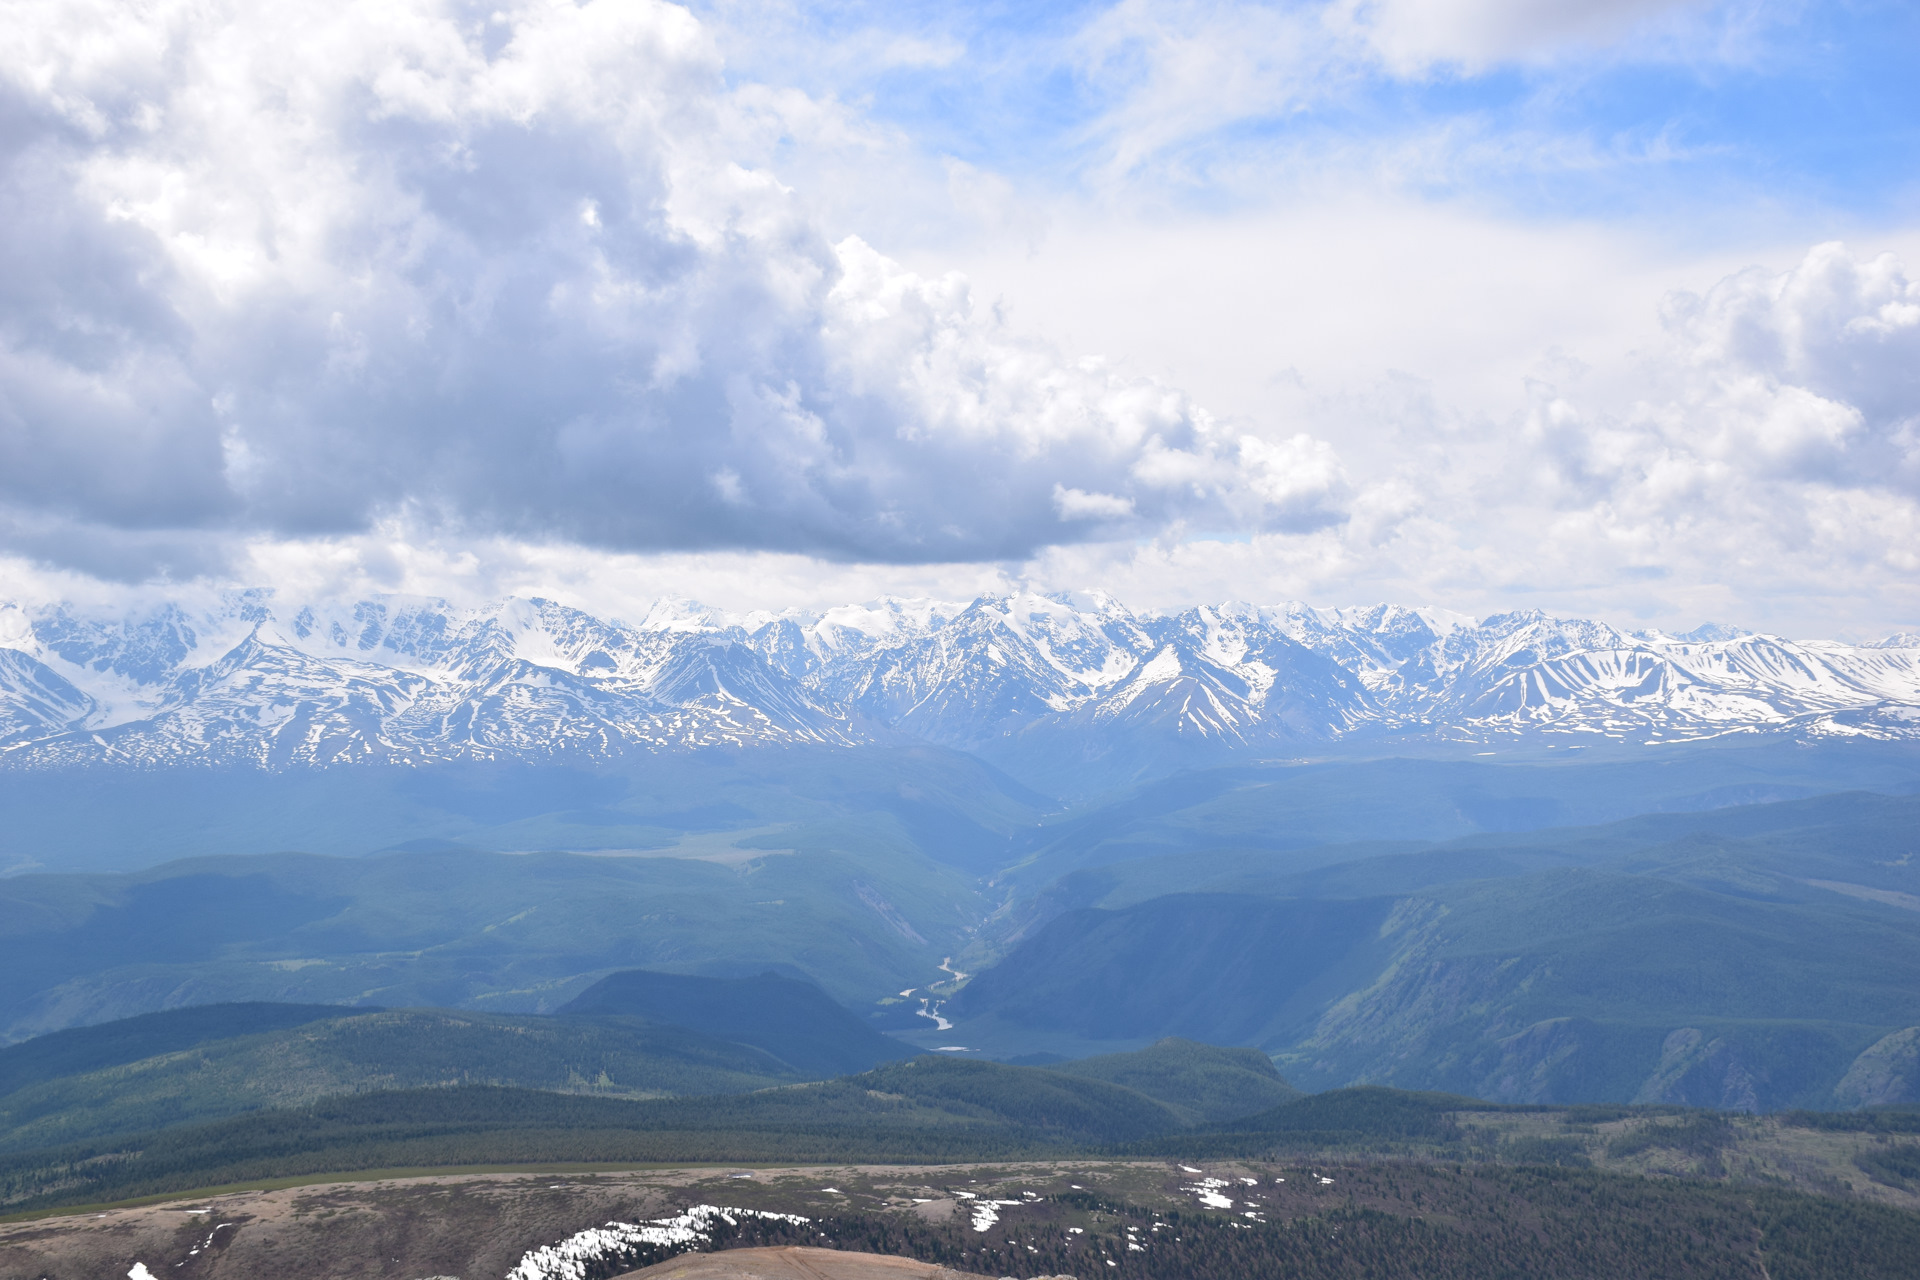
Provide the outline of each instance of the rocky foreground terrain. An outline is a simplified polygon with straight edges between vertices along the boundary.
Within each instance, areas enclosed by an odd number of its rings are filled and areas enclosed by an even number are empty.
[[[1860,1134],[1788,1135],[1757,1117],[1735,1145],[1641,1147],[1608,1130],[1566,1135],[1562,1119],[1513,1115],[1499,1119],[1503,1142],[1521,1138],[1590,1149],[1618,1173],[1587,1168],[1354,1157],[1273,1161],[1084,1160],[962,1165],[664,1169],[448,1174],[305,1183],[133,1206],[99,1208],[0,1225],[0,1280],[364,1280],[597,1280],[638,1275],[688,1280],[943,1280],[953,1276],[1265,1277],[1553,1275],[1565,1280],[1643,1276],[1893,1277],[1907,1275],[1920,1240],[1920,1190],[1862,1176],[1852,1158],[1876,1139]],[[696,1266],[688,1254],[761,1247]],[[828,1267],[814,1250],[850,1255]],[[916,1261],[887,1265],[853,1253]]]

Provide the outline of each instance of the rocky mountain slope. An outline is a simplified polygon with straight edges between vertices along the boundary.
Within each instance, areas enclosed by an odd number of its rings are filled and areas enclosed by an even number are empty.
[[[1920,736],[1920,637],[1902,634],[1870,646],[1794,640],[1710,626],[1679,637],[1524,611],[1482,619],[1391,605],[1346,609],[1226,604],[1167,614],[1135,614],[1104,594],[1013,595],[956,603],[891,600],[812,613],[725,615],[682,601],[662,601],[637,623],[609,620],[538,598],[464,611],[432,599],[388,597],[323,608],[250,590],[193,610],[175,604],[113,617],[65,606],[0,605],[0,760],[11,766],[218,763],[277,768],[385,761],[532,760],[751,745],[927,742],[974,752],[1001,765],[1081,763],[1126,775],[1252,753],[1295,754],[1365,739],[1482,741],[1549,734],[1570,745],[1611,740],[1690,741],[1733,733],[1894,738]]]

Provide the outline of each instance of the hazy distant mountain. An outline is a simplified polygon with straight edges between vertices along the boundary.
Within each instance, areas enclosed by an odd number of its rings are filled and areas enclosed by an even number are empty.
[[[1436,738],[1467,741],[1549,733],[1570,744],[1611,739],[1675,741],[1738,733],[1920,737],[1920,637],[1903,633],[1871,646],[1792,641],[1709,624],[1679,637],[1524,611],[1482,619],[1391,605],[1346,609],[1229,604],[1138,615],[1101,593],[984,597],[965,604],[891,599],[816,613],[724,615],[687,602],[664,601],[638,622],[611,621],[538,598],[461,611],[435,599],[389,597],[321,608],[249,590],[197,611],[173,605],[113,618],[67,606],[0,606],[0,759],[11,765],[221,763],[277,768],[347,763],[593,757],[722,746],[922,741],[971,751],[1011,768],[1094,768],[1123,775],[1256,753],[1301,753],[1341,740]]]

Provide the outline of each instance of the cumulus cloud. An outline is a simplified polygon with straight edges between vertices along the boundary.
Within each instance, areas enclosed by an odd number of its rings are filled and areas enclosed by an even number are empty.
[[[1042,555],[1034,574],[1061,586],[1096,582],[1129,600],[1161,605],[1235,596],[1341,603],[1377,599],[1429,602],[1482,614],[1526,606],[1684,630],[1713,617],[1793,635],[1871,638],[1911,626],[1920,605],[1920,282],[1895,258],[1824,243],[1776,265],[1734,271],[1699,291],[1642,298],[1651,331],[1635,336],[1638,355],[1585,365],[1564,355],[1541,363],[1517,411],[1436,397],[1431,385],[1399,375],[1360,390],[1291,394],[1298,417],[1316,428],[1284,474],[1310,476],[1316,436],[1340,441],[1346,461],[1325,474],[1345,519],[1326,527],[1243,540],[1062,547]]]
[[[1664,308],[1664,336],[1633,370],[1631,399],[1538,381],[1502,460],[1481,456],[1472,468],[1478,482],[1456,488],[1442,504],[1455,528],[1476,530],[1510,580],[1672,580],[1679,594],[1717,587],[1748,603],[1767,596],[1795,596],[1818,617],[1823,596],[1856,595],[1861,613],[1885,621],[1920,603],[1912,585],[1920,505],[1920,289],[1891,254],[1860,260],[1839,244],[1822,244],[1787,271],[1753,268],[1729,276],[1704,293],[1673,294]]]
[[[1869,487],[1895,487],[1920,496],[1920,286],[1890,252],[1861,262],[1837,241],[1816,246],[1793,268],[1781,274],[1754,267],[1720,282],[1704,296],[1678,295],[1666,307],[1666,321],[1698,382],[1697,396],[1716,427],[1705,448],[1721,456],[1741,457],[1770,472]]]
[[[1703,294],[1675,293],[1664,306],[1665,343],[1641,370],[1652,394],[1619,409],[1590,408],[1544,384],[1536,384],[1525,431],[1570,501],[1632,502],[1653,514],[1725,504],[1743,494],[1776,509],[1780,492],[1808,489],[1879,491],[1893,496],[1920,497],[1920,287],[1890,253],[1858,261],[1839,242],[1819,245],[1785,273],[1754,267],[1726,278]]]
[[[1062,357],[975,302],[964,278],[914,275],[855,237],[832,242],[771,172],[739,149],[778,100],[729,91],[709,36],[685,10],[653,0],[530,0],[495,11],[444,1],[14,6],[4,72],[0,166],[0,534],[28,553],[138,573],[189,572],[233,536],[331,537],[401,518],[425,528],[636,550],[767,548],[878,562],[1023,557],[1051,543],[1188,521],[1282,527],[1338,520],[1336,461],[1297,443],[1274,450],[1215,421],[1177,389]]]

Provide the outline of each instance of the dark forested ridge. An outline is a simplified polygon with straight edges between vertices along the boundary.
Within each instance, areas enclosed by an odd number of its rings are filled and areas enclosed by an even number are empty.
[[[0,1097],[0,1150],[17,1150],[309,1103],[330,1096],[425,1087],[497,1085],[610,1097],[645,1097],[746,1091],[807,1078],[766,1051],[675,1027],[608,1020],[492,1015],[442,1010],[391,1010],[336,1018],[283,1031],[234,1037],[111,1067],[35,1081]]]
[[[1090,1151],[1182,1127],[1182,1112],[1130,1088],[1036,1069],[925,1057],[848,1078],[739,1095],[640,1102],[478,1086],[362,1094],[214,1122],[111,1137],[0,1157],[0,1204],[27,1207],[145,1195],[229,1182],[368,1168],[559,1162],[839,1161],[934,1162]]]
[[[0,1151],[38,1148],[307,1103],[335,1095],[435,1086],[494,1085],[614,1097],[653,1097],[739,1093],[787,1082],[832,1077],[912,1055],[912,1048],[878,1033],[811,984],[774,975],[729,980],[627,971],[594,988],[579,1012],[558,1016],[490,1014],[448,1009],[371,1009],[253,1003],[182,1008],[43,1036],[0,1050]]]
[[[1171,1107],[1194,1123],[1219,1122],[1250,1115],[1298,1096],[1299,1092],[1283,1079],[1268,1056],[1253,1049],[1230,1049],[1169,1037],[1136,1052],[1098,1056],[1049,1065],[1049,1071],[1121,1085],[1142,1092]]]
[[[699,1133],[807,1131],[812,1152],[847,1148],[830,1130],[910,1128],[920,1135],[878,1149],[924,1155],[944,1149],[921,1131],[947,1129],[965,1152],[1121,1141],[1252,1112],[1295,1094],[1257,1051],[1176,1042],[1050,1071],[936,1056],[797,1088],[768,1089],[836,1074],[821,1063],[902,1057],[907,1052],[807,985],[773,977],[733,980],[620,975],[613,997],[586,1005],[683,1016],[753,1043],[625,1014],[501,1015],[426,1009],[367,1011],[311,1020],[314,1009],[232,1006],[177,1011],[46,1037],[3,1052],[15,1089],[0,1096],[0,1152],[55,1148],[107,1152],[130,1140],[151,1152],[172,1146],[172,1129],[258,1112],[263,1126],[218,1129],[241,1145],[325,1100],[379,1092],[390,1100],[384,1116],[432,1119],[408,1141],[426,1141],[459,1098],[461,1134],[528,1127],[529,1110],[546,1117],[533,1126],[571,1132],[586,1126],[558,1095],[597,1099],[660,1099],[651,1109],[591,1112],[604,1127]],[[371,1142],[368,1132],[323,1107],[317,1149]],[[785,1138],[752,1146],[779,1159],[800,1155]],[[296,1024],[209,1040],[204,1035],[271,1024],[275,1020]],[[632,1000],[636,979],[674,999]],[[630,1143],[608,1158],[642,1158]],[[998,1133],[985,1148],[975,1129]],[[672,1152],[651,1139],[646,1153]]]
[[[0,1204],[25,1207],[150,1194],[226,1182],[382,1167],[704,1161],[950,1161],[1110,1152],[1148,1157],[1269,1159],[1314,1152],[1565,1167],[1828,1187],[1885,1195],[1914,1192],[1911,1109],[1735,1116],[1674,1106],[1496,1104],[1465,1096],[1368,1086],[1301,1095],[1261,1052],[1168,1038],[1138,1050],[1034,1067],[942,1054],[883,1064],[861,1073],[814,1080],[766,1048],[628,1014],[494,1015],[428,1009],[369,1011],[312,1021],[313,1007],[235,1006],[158,1014],[27,1042],[0,1053],[16,1089],[0,1098]],[[721,981],[622,974],[582,1008],[641,1008],[739,1032],[810,1063],[813,1055],[865,1055],[880,1037],[812,988],[777,977]],[[757,1016],[785,1000],[798,1016]],[[275,1028],[207,1040],[203,1036],[263,1025]]]
[[[768,973],[749,978],[725,979],[628,969],[603,978],[557,1011],[562,1016],[633,1018],[683,1027],[699,1033],[765,1050],[805,1077],[820,1078],[863,1070],[880,1063],[914,1056],[915,1049],[875,1031],[811,983]]]
[[[0,1049],[0,1097],[35,1083],[122,1065],[217,1041],[286,1029],[378,1009],[348,1010],[336,1005],[308,1005],[265,1002],[246,1002],[182,1007],[90,1026],[63,1029]]]

